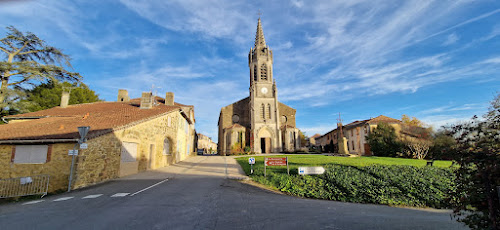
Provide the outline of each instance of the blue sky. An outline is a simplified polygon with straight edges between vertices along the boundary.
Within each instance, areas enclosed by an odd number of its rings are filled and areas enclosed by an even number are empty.
[[[346,122],[384,115],[400,119],[402,114],[414,116],[435,127],[460,121],[485,112],[489,103],[500,89],[500,0],[415,0],[395,1],[359,0],[301,0],[279,1],[190,0],[104,1],[99,0],[53,1],[0,1],[0,28],[12,25],[22,31],[30,31],[71,56],[74,70],[84,76],[84,81],[106,101],[115,101],[119,89],[128,89],[131,97],[140,97],[142,91],[150,91],[153,84],[160,97],[168,91],[175,92],[177,102],[195,105],[197,130],[217,140],[217,121],[220,108],[248,96],[249,74],[247,59],[248,51],[253,45],[259,8],[267,45],[274,51],[274,77],[277,83],[280,101],[297,109],[297,126],[309,135],[326,132],[334,128],[339,111]],[[5,29],[1,29],[0,36],[5,36]]]

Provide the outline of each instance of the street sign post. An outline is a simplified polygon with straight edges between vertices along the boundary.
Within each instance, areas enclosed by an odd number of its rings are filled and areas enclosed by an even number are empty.
[[[287,172],[289,176],[289,168],[288,161],[288,157],[282,158],[266,158],[265,156],[264,160],[264,164],[265,168],[264,173],[266,177],[266,167],[269,166],[287,166]]]
[[[85,144],[85,148],[87,147],[85,143],[83,142],[86,142],[86,137],[90,129],[90,126],[81,126],[83,127],[78,127],[78,131],[80,136],[80,138],[76,144],[75,143],[73,150],[71,151],[70,149],[69,153],[72,157],[69,179],[68,188],[68,192],[72,191],[71,190],[71,188],[73,173],[74,170],[75,156],[79,155],[78,154],[78,150],[76,149],[77,145]]]
[[[251,165],[251,174],[253,174],[253,166],[255,163],[255,158],[253,157],[251,157],[247,160],[249,160],[249,164]]]
[[[325,171],[326,170],[322,167],[299,167],[298,170],[299,175],[314,175],[323,174]]]

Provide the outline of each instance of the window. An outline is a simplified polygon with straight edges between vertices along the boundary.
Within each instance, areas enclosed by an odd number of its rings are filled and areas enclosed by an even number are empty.
[[[262,64],[261,67],[260,72],[261,70],[261,75],[260,79],[263,80],[268,80],[267,73],[267,66],[264,64]]]
[[[261,104],[261,109],[260,114],[261,112],[261,118],[264,119],[265,119],[265,108],[264,104]]]
[[[45,163],[47,162],[47,158],[48,150],[49,150],[48,145],[16,145],[15,147],[14,160],[13,158],[14,163],[23,164],[36,164]]]
[[[168,138],[166,138],[164,139],[163,148],[163,155],[171,155],[170,142]]]
[[[254,75],[254,81],[257,81],[258,80],[257,77],[258,79],[257,75],[258,77],[257,72],[257,67],[255,64],[253,73]]]
[[[272,105],[268,104],[267,109],[267,118],[270,119],[271,119],[271,106]]]

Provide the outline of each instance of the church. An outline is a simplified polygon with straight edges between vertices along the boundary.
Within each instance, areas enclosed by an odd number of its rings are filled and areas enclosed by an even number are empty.
[[[272,51],[266,44],[260,18],[259,17],[258,21],[254,47],[250,49],[248,60],[250,79],[249,96],[234,103],[224,107],[221,110],[218,123],[218,153],[221,155],[227,155],[239,153],[246,151],[257,153],[267,153],[292,152],[299,148],[300,144],[299,131],[296,127],[295,116],[296,110],[278,101],[278,92],[275,80],[273,78],[273,55]]]

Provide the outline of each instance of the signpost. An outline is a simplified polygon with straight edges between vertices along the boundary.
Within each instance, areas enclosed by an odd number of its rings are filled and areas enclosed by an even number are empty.
[[[323,174],[325,171],[326,170],[322,167],[299,167],[298,170],[299,175],[314,175]]]
[[[73,156],[72,157],[72,160],[71,165],[69,179],[68,188],[68,192],[72,191],[71,190],[71,187],[73,174],[74,168],[75,158],[78,154],[78,150],[76,148],[78,144],[85,144],[85,150],[87,146],[84,142],[86,142],[86,137],[90,128],[90,126],[85,126],[83,127],[78,127],[78,131],[80,135],[80,139],[78,141],[74,146],[73,150],[69,150],[69,155]]]
[[[249,164],[251,165],[251,174],[253,174],[253,166],[255,163],[255,158],[253,157],[251,157],[247,160],[249,160]]]
[[[289,176],[289,168],[288,161],[288,157],[280,158],[266,158],[265,156],[264,161],[264,167],[265,165],[264,173],[266,177],[266,167],[269,166],[287,166],[287,172]]]

